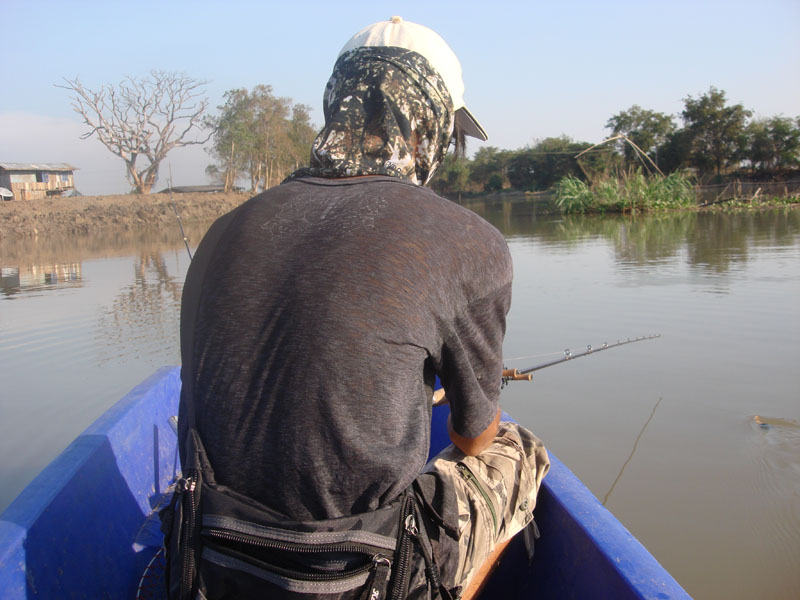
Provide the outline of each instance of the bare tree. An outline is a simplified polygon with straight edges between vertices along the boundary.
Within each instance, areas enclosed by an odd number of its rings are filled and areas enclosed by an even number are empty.
[[[201,91],[206,82],[193,79],[181,73],[151,71],[148,77],[141,79],[127,77],[116,87],[108,84],[95,91],[84,86],[78,79],[65,79],[66,85],[56,86],[72,91],[72,107],[91,129],[80,137],[86,139],[95,136],[113,153],[123,159],[135,193],[149,193],[156,180],[160,164],[170,150],[179,147],[204,143],[211,137],[199,138],[195,135],[203,128],[202,117],[209,103]],[[142,168],[136,161],[142,156],[149,163]]]

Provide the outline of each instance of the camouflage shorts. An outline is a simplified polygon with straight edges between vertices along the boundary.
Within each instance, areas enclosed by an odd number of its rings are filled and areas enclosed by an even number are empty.
[[[451,482],[456,491],[460,532],[458,566],[455,578],[456,585],[466,586],[474,574],[497,545],[507,540],[523,529],[532,519],[537,494],[543,478],[549,468],[549,458],[542,442],[529,431],[516,423],[501,421],[497,436],[491,445],[478,456],[467,456],[451,444],[426,465],[425,471],[438,473],[443,480]]]

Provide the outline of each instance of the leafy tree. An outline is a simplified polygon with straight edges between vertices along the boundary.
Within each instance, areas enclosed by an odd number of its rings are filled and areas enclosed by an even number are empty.
[[[765,120],[753,120],[747,127],[747,136],[748,140],[747,157],[753,169],[766,170],[770,168],[770,164],[774,155],[769,133],[767,129],[767,124]]]
[[[452,195],[467,190],[470,172],[469,163],[468,159],[461,157],[457,157],[449,152],[439,166],[430,184],[433,190],[442,195]]]
[[[469,181],[482,191],[498,190],[503,188],[508,180],[507,169],[509,158],[513,153],[506,150],[501,150],[496,147],[489,146],[478,149],[469,165]]]
[[[101,86],[98,91],[89,88],[77,79],[65,79],[66,85],[56,86],[72,91],[72,107],[91,129],[80,137],[86,139],[95,136],[113,153],[123,159],[135,193],[149,193],[157,178],[159,168],[168,153],[175,148],[204,143],[209,139],[193,137],[202,127],[207,101],[202,90],[205,83],[180,73],[153,71],[143,79],[128,77],[115,87],[110,84]],[[148,161],[144,168],[138,162],[140,157]]]
[[[591,144],[580,142],[576,142],[566,136],[546,138],[540,141],[534,146],[515,152],[508,162],[508,178],[511,184],[515,189],[526,190],[543,190],[550,187],[563,177],[571,175],[582,179],[586,176],[574,156],[582,150],[588,148]]]
[[[213,129],[213,145],[211,153],[218,163],[207,168],[207,172],[219,175],[226,183],[226,188],[241,174],[249,175],[251,192],[256,192],[259,188],[266,189],[278,183],[293,170],[308,162],[314,129],[310,122],[310,107],[301,104],[293,105],[291,99],[274,96],[271,85],[258,85],[250,92],[240,88],[225,93],[226,102],[218,108],[221,113],[206,120]]]
[[[225,103],[217,108],[222,112],[219,116],[205,118],[206,125],[213,130],[213,145],[208,151],[219,162],[206,168],[206,172],[223,182],[226,192],[231,190],[239,176],[247,170],[247,150],[252,144],[250,139],[251,133],[250,125],[253,120],[249,95],[246,90],[236,89],[224,93]]]
[[[720,174],[724,167],[740,157],[746,142],[745,131],[746,119],[753,113],[738,103],[729,107],[726,103],[725,92],[712,86],[707,93],[695,99],[690,96],[684,99],[685,106],[682,115],[686,128],[690,133],[692,140],[692,164],[704,171],[714,166],[716,174]]]
[[[537,164],[538,164],[531,148],[524,148],[513,153],[508,162],[507,172],[507,176],[512,187],[518,190],[532,190],[536,188]]]
[[[487,191],[494,192],[503,190],[503,177],[498,173],[493,173],[489,178],[487,183],[484,188],[486,192]]]
[[[780,116],[776,116],[769,119],[760,119],[752,121],[747,128],[747,146],[746,155],[753,167],[765,171],[793,167],[800,164],[800,124],[791,119]]]
[[[659,167],[665,172],[674,172],[687,167],[690,165],[692,152],[692,133],[686,129],[678,129],[669,134],[665,142],[657,149],[658,163]]]
[[[652,159],[657,157],[657,149],[666,142],[669,137],[677,128],[672,116],[650,110],[643,109],[637,105],[633,105],[628,109],[613,116],[606,122],[606,128],[611,130],[613,135],[623,134],[634,143]],[[629,165],[638,161],[635,150],[628,144],[623,142],[617,147],[621,148],[626,160]]]
[[[310,159],[310,150],[316,136],[316,128],[311,124],[310,115],[311,107],[303,104],[297,104],[292,107],[292,117],[289,123],[289,137],[290,145],[289,160],[294,163],[292,169],[295,170],[308,163]]]

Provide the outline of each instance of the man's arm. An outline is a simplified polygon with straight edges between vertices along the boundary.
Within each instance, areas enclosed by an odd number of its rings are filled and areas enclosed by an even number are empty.
[[[494,419],[486,429],[475,438],[469,438],[459,435],[453,428],[450,415],[448,415],[447,427],[449,436],[453,444],[461,450],[465,454],[469,456],[476,456],[490,445],[496,436],[502,411],[499,408]]]
[[[447,394],[451,408],[451,414],[448,420],[449,439],[465,454],[475,456],[487,448],[496,436],[501,413],[498,407],[501,384],[502,348],[506,325],[506,318],[511,302],[512,272],[510,252],[504,239],[495,232],[483,247],[484,252],[475,257],[475,277],[470,300],[458,306],[451,319],[443,321],[441,347],[435,347],[431,353],[434,368]],[[492,420],[482,432],[477,426],[486,422]],[[471,437],[465,437],[457,432],[463,432]],[[486,291],[482,296],[478,290]]]

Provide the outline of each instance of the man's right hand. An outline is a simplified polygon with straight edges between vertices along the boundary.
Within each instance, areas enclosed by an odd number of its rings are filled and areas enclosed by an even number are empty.
[[[448,404],[448,401],[446,397],[444,388],[439,388],[433,392],[432,405],[435,406],[440,406]]]

